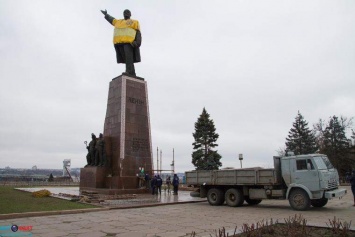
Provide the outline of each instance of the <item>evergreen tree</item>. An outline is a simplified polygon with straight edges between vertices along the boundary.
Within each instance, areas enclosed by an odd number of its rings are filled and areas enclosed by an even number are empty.
[[[317,147],[316,139],[314,134],[313,131],[308,128],[308,123],[304,119],[301,113],[298,110],[298,113],[293,124],[293,127],[290,129],[288,137],[286,139],[286,151],[291,151],[295,153],[295,155],[307,154],[311,154],[316,152],[318,148]]]
[[[216,128],[215,128],[213,120],[210,119],[210,115],[206,111],[204,107],[202,113],[195,124],[195,133],[192,134],[195,140],[192,144],[195,151],[192,154],[192,162],[196,168],[196,170],[215,170],[219,168],[222,164],[220,161],[221,157],[217,151],[211,149],[219,145],[216,142],[219,136],[216,132]]]
[[[49,182],[53,182],[54,180],[53,174],[51,173],[48,180]]]
[[[324,131],[324,147],[321,152],[326,154],[330,160],[332,164],[336,167],[341,174],[343,174],[349,170],[349,165],[355,165],[350,163],[348,155],[350,143],[350,140],[346,138],[345,131],[345,126],[339,121],[338,117],[334,116],[330,118],[330,119]]]

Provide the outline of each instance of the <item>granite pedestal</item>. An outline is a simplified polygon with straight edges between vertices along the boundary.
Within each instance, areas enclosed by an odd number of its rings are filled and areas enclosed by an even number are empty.
[[[143,79],[132,77],[125,75],[121,75],[110,81],[106,115],[104,127],[104,135],[107,163],[105,167],[87,167],[81,169],[80,182],[80,190],[95,190],[104,193],[110,192],[121,193],[125,193],[121,190],[126,190],[127,193],[132,193],[132,190],[138,190],[139,180],[137,176],[143,167],[145,173],[152,175],[153,169],[151,136],[147,84]]]

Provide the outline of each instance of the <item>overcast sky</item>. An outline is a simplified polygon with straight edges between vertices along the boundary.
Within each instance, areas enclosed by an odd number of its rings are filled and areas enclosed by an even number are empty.
[[[122,18],[123,9],[131,9],[133,19],[139,20],[143,39],[141,50],[142,63],[135,64],[137,75],[146,79],[148,87],[154,161],[156,161],[156,146],[163,151],[163,168],[168,168],[175,148],[176,170],[180,172],[193,169],[191,159],[194,125],[204,106],[214,121],[219,137],[217,143],[223,167],[239,167],[238,153],[244,154],[243,167],[259,166],[273,167],[272,156],[277,155],[276,150],[284,146],[285,140],[299,110],[311,127],[321,118],[327,120],[331,115],[355,117],[355,1],[351,0],[303,0],[292,1],[272,0],[190,1],[186,0],[136,1],[122,1],[75,0],[71,1],[25,0],[0,0],[0,167],[29,168],[36,164],[38,168],[61,168],[63,159],[71,159],[73,167],[83,167],[86,163],[86,150],[83,142],[90,139],[91,132],[98,134],[103,131],[106,110],[109,82],[125,70],[124,64],[116,64],[112,40],[113,28],[104,18],[99,9],[106,9],[111,16]]]

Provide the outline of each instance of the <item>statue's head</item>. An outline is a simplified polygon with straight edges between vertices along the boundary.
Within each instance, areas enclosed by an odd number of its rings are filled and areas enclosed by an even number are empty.
[[[96,137],[94,133],[91,134],[93,140],[97,138]]]
[[[125,20],[130,19],[131,15],[131,14],[130,10],[126,9],[125,11],[124,9],[123,15]]]
[[[101,132],[99,135],[99,138],[103,138],[103,134]]]

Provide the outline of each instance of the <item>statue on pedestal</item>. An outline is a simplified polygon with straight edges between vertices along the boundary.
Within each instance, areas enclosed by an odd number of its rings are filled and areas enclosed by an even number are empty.
[[[134,65],[134,63],[141,61],[140,52],[139,48],[141,44],[142,40],[139,23],[137,20],[130,19],[131,13],[127,8],[123,13],[124,19],[116,19],[108,14],[106,10],[100,10],[105,15],[105,19],[114,26],[114,35],[113,40],[114,46],[116,53],[117,63],[126,63],[126,74],[132,76],[136,76]]]

